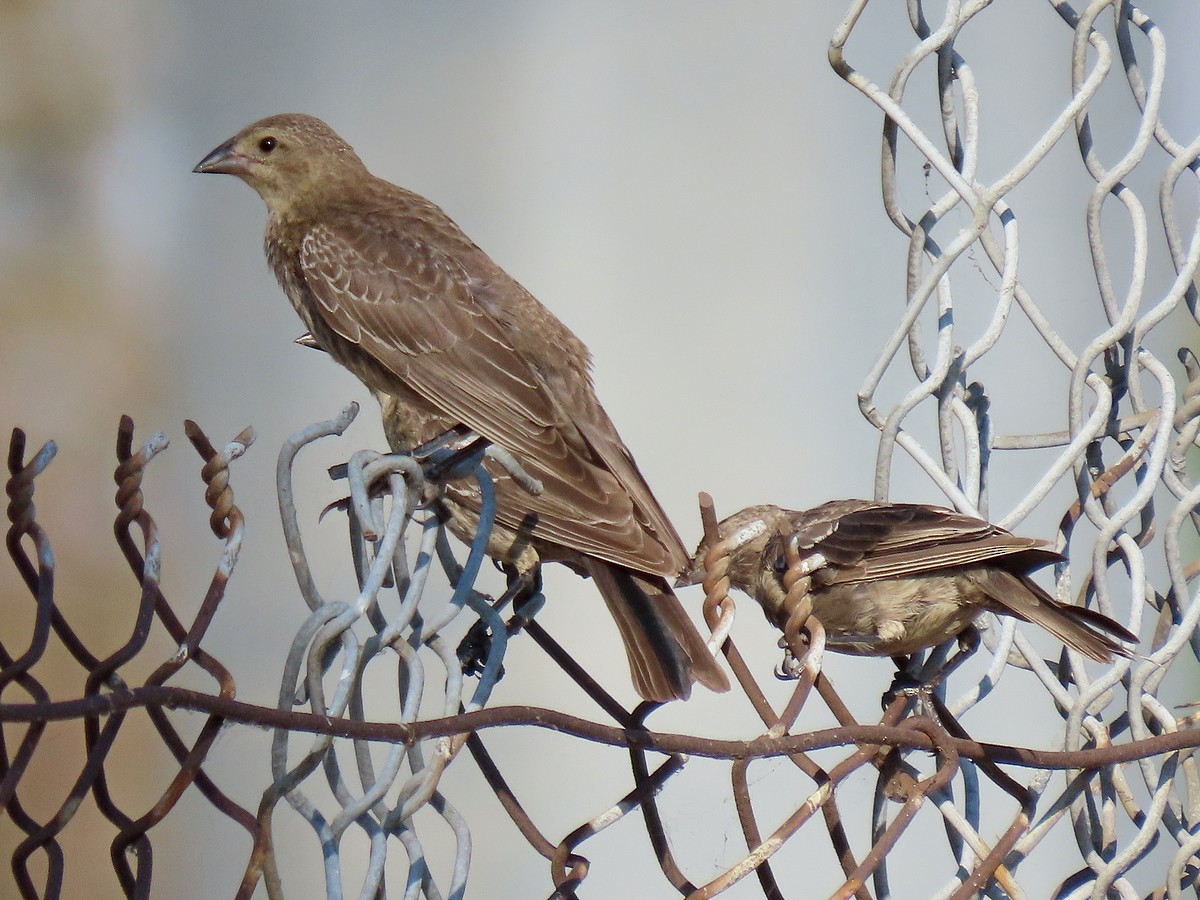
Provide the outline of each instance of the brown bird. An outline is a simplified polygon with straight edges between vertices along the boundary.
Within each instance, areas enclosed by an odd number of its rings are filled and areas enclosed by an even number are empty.
[[[718,527],[719,536],[732,542],[729,582],[758,601],[770,622],[783,629],[790,611],[784,608],[787,542],[794,541],[800,560],[812,570],[810,588],[814,614],[825,628],[827,647],[846,653],[897,656],[936,646],[960,634],[985,610],[1039,625],[1068,646],[1097,661],[1110,662],[1114,655],[1129,656],[1121,641],[1137,643],[1136,635],[1097,611],[1055,600],[1027,576],[1029,571],[1064,558],[1043,541],[1019,537],[985,521],[936,506],[841,499],[801,512],[769,505],[749,507],[723,520]],[[676,585],[703,581],[707,542],[700,543],[687,574]]]
[[[265,251],[276,278],[318,345],[365,383],[381,403],[385,432],[394,451],[405,452],[461,424],[510,452],[545,489],[536,497],[524,491],[500,468],[488,463],[497,487],[497,519],[487,553],[532,580],[541,561],[558,561],[594,579],[620,629],[638,694],[653,701],[688,697],[694,680],[722,692],[729,682],[666,581],[686,566],[687,552],[593,391],[590,352],[571,331],[478,247],[432,201],[371,175],[353,150],[323,122],[308,115],[275,115],[250,125],[206,156],[193,171],[236,175],[253,188],[268,206]],[[478,521],[479,489],[464,481],[448,484],[444,509],[451,531],[470,541]]]

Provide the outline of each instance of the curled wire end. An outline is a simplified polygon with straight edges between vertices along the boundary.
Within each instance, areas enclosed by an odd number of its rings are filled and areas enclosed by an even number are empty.
[[[780,611],[785,617],[780,624],[784,637],[790,646],[794,647],[802,645],[801,633],[806,627],[813,612],[813,601],[808,589],[807,578],[802,582],[797,582],[788,593],[785,599]]]
[[[705,610],[722,608],[727,599],[731,581],[728,574],[731,563],[731,549],[726,541],[719,541],[709,547],[704,557],[704,576],[701,583],[705,593]]]
[[[9,464],[10,474],[15,475],[21,473],[31,478],[41,474],[57,454],[57,444],[53,440],[47,441],[27,463],[22,462],[26,445],[26,434],[22,429],[14,427],[10,443]]]
[[[240,458],[249,448],[254,442],[256,438],[256,433],[253,426],[247,426],[227,444],[223,452],[227,456],[229,460]]]
[[[707,643],[714,654],[725,642],[732,628],[736,613],[736,606],[729,594],[731,581],[728,575],[732,557],[732,539],[720,540],[714,504],[711,495],[702,491],[699,495],[700,514],[706,542],[708,546],[703,562],[704,574],[701,583],[705,593],[703,613],[711,633]]]
[[[728,638],[733,626],[736,615],[736,605],[731,597],[726,593],[724,599],[718,604],[713,604],[710,610],[710,600],[706,597],[704,609],[706,623],[716,619],[716,625],[710,625],[711,633],[706,643],[715,657]]]
[[[8,461],[8,467],[10,474],[16,474],[23,467],[23,460],[26,443],[26,433],[20,427],[14,427],[11,434]]]
[[[727,595],[730,582],[727,574],[731,563],[732,548],[729,541],[720,539],[714,504],[711,495],[702,491],[699,495],[699,505],[705,543],[707,547],[703,562],[704,577],[701,582],[704,588],[707,600],[714,606],[719,606]]]
[[[407,486],[406,508],[411,511],[418,505],[424,486],[424,476],[421,465],[407,453],[380,454],[371,450],[360,450],[342,467],[335,467],[329,471],[332,478],[345,478],[349,483],[350,496],[327,507],[325,512],[343,503],[361,528],[363,536],[370,541],[382,537],[387,523],[380,519],[375,501],[384,496],[397,497],[394,476],[401,476]]]
[[[36,511],[33,503],[34,489],[34,479],[44,471],[56,454],[58,446],[52,441],[47,441],[27,464],[23,462],[27,435],[20,429],[14,427],[10,444],[9,469],[11,476],[6,485],[6,492],[10,499],[6,513],[12,525],[9,534],[28,533],[34,526]]]
[[[813,634],[819,630],[822,648],[824,641],[824,629],[813,614],[813,600],[810,592],[812,572],[822,566],[826,560],[818,554],[801,556],[794,536],[785,542],[785,552],[787,567],[783,577],[783,583],[786,593],[772,619],[782,633],[780,644],[786,651],[783,669],[789,679],[798,677],[813,657]],[[804,640],[806,631],[810,640]]]
[[[169,447],[169,438],[161,431],[151,435],[143,445],[141,452],[144,462],[148,462],[160,453]]]
[[[532,495],[540,495],[544,489],[541,481],[528,474],[513,455],[503,448],[493,444],[484,451],[484,455],[498,463],[513,479],[523,490]]]
[[[141,488],[145,468],[150,461],[169,446],[169,440],[163,432],[157,432],[151,435],[136,453],[132,451],[135,425],[131,418],[125,414],[121,420],[118,430],[117,448],[119,463],[114,472],[114,481],[118,485],[115,500],[119,509],[118,524],[122,526],[131,522],[141,514],[144,500]]]
[[[715,505],[712,497],[707,491],[700,491],[698,497],[699,508],[704,537],[709,546],[714,546],[719,539],[718,522],[715,511]]]
[[[365,471],[366,467],[380,458],[380,454],[370,450],[360,450],[353,454],[347,464],[346,475],[350,489],[350,508],[357,519],[366,539],[374,541],[381,537],[386,526],[377,516],[371,501],[374,483],[381,473],[372,473],[374,477],[368,475]]]
[[[185,418],[184,425],[185,434],[204,460],[210,459],[216,455],[216,450],[198,424],[193,420]]]
[[[360,405],[355,401],[351,401],[330,423],[334,429],[334,433],[340,435],[344,432],[355,419],[360,411]]]
[[[201,470],[201,476],[206,485],[205,499],[212,510],[210,517],[210,528],[218,538],[227,539],[242,515],[235,503],[233,491],[229,484],[228,467],[231,461],[242,456],[255,437],[252,427],[244,428],[220,453],[216,450],[207,436],[194,420],[185,420],[184,426],[186,435],[205,462]]]
[[[342,435],[355,419],[360,408],[358,403],[352,401],[333,418],[309,424],[290,435],[281,447],[277,469],[277,477],[281,477],[281,473],[288,471],[296,455],[301,448],[323,437],[334,435]]]

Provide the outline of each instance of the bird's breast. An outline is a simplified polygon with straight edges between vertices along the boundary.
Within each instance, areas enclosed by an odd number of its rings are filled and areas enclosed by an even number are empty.
[[[843,651],[875,655],[907,654],[940,644],[956,636],[986,608],[986,599],[970,581],[953,574],[947,574],[833,585],[813,591],[813,612],[825,627],[828,645]]]

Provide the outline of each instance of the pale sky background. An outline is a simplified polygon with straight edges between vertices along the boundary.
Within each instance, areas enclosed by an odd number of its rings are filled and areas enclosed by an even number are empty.
[[[855,393],[903,309],[906,239],[886,220],[879,197],[879,112],[831,72],[825,53],[843,4],[566,2],[336,3],[26,0],[0,8],[0,427],[23,426],[33,446],[56,439],[60,456],[38,484],[38,510],[59,555],[59,601],[73,623],[109,650],[123,641],[137,592],[111,541],[113,444],[120,413],[134,417],[139,441],[162,429],[173,443],[147,476],[147,501],[164,538],[164,587],[178,611],[196,609],[218,555],[183,418],[196,419],[218,445],[252,423],[259,440],[233,470],[233,487],[249,522],[241,563],[206,644],[236,674],[240,699],[273,705],[283,658],[304,614],[280,537],[274,493],[275,456],[285,436],[357,399],[365,409],[347,438],[312,451],[299,489],[316,575],[329,596],[353,595],[340,518],[315,526],[316,512],[338,494],[322,470],[360,447],[384,447],[373,402],[356,380],[323,356],[290,343],[302,330],[261,256],[262,204],[244,184],[190,173],[201,156],[253,119],[283,111],[309,112],[328,120],[376,173],[430,197],[592,347],[598,393],[689,547],[700,537],[696,492],[709,490],[721,515],[760,501],[798,507],[872,492],[876,434],[858,413]],[[984,178],[1005,172],[1068,99],[1070,32],[1047,4],[996,4],[964,36],[958,48],[975,67],[984,106]],[[1081,222],[1090,185],[1068,138],[1020,192],[1025,277],[1074,339],[1093,334],[1100,319]],[[616,801],[631,785],[623,754],[540,732],[485,735],[542,830],[555,840]],[[156,897],[231,896],[250,845],[193,791],[154,836]],[[442,788],[473,826],[472,897],[546,896],[549,865],[523,843],[465,755],[451,767]],[[682,868],[700,884],[742,855],[726,766],[694,762],[660,796]],[[988,382],[999,432],[1052,431],[1065,427],[1064,375],[1025,343],[1023,324],[970,375]],[[632,697],[618,640],[592,588],[565,572],[548,572],[544,624],[624,700]],[[593,863],[583,896],[670,896],[635,815],[581,848]],[[1166,2],[1155,10],[1172,46],[1168,122],[1184,143],[1197,131],[1195,54],[1200,14]],[[599,719],[527,640],[515,641],[493,704],[541,703]],[[848,49],[851,61],[880,84],[915,41],[899,1],[872,3]],[[239,802],[253,810],[267,778],[267,734],[232,728],[220,740],[209,769]],[[744,700],[699,693],[690,703],[659,712],[655,727],[725,738],[759,733]],[[280,806],[277,839],[288,897],[323,897],[318,843],[290,809]],[[67,835],[96,828],[68,857],[67,896],[91,896],[106,877],[110,830],[89,805]],[[750,767],[763,830],[773,829],[810,790],[788,763],[769,761]],[[890,662],[833,658],[826,669],[863,721],[874,721]],[[919,866],[895,865],[895,896],[928,896],[954,872],[935,813],[926,811],[938,849],[912,844]],[[778,858],[783,884],[838,884],[836,862],[822,833],[793,841]],[[115,752],[138,777],[122,788],[132,810],[154,801],[170,776],[153,770],[166,753],[127,734]],[[769,675],[780,655],[756,608],[743,602],[736,637],[774,699],[790,692]],[[1007,512],[1036,478],[1045,458],[1010,454],[994,461],[992,511]],[[1097,100],[1098,144],[1111,160],[1133,133],[1132,103],[1115,89]],[[1031,677],[1018,671],[965,724],[977,738],[997,738]],[[1027,884],[1056,885],[1078,854],[1067,827],[1019,871]],[[866,851],[871,778],[862,772],[847,786],[841,808],[859,855]],[[936,489],[899,455],[892,498],[940,502]],[[937,194],[908,150],[901,194],[915,215]],[[19,624],[31,605],[12,568],[0,564],[0,602]],[[999,278],[961,271],[955,296],[979,299],[984,322]],[[927,62],[913,84],[918,122],[934,127],[933,73]],[[912,387],[911,370],[899,360],[880,392],[883,407]],[[1048,537],[1069,495],[1022,526],[1022,532]],[[431,816],[420,821],[444,881],[443,829]],[[58,807],[53,761],[39,759],[48,786],[42,819]],[[62,761],[80,753],[78,730],[57,730]],[[83,679],[72,669],[52,684],[59,697],[77,695]],[[346,871],[357,873],[362,845],[356,834],[345,845]],[[145,672],[172,651],[160,633]],[[1030,740],[1053,741],[1056,717],[1046,708],[1045,728]],[[390,886],[398,897],[403,855],[396,846]],[[12,825],[0,820],[0,852],[11,854]],[[994,811],[998,828],[1015,812],[1008,801]],[[727,896],[759,896],[752,878]],[[683,595],[698,615],[701,594]]]

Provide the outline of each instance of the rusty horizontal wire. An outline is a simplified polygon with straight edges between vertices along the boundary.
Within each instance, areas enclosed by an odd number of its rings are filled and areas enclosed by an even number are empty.
[[[695,735],[612,726],[540,706],[500,706],[442,718],[423,719],[410,723],[337,720],[319,714],[283,711],[178,687],[142,687],[111,695],[45,704],[0,704],[0,717],[9,722],[68,721],[88,716],[113,714],[151,706],[218,715],[230,722],[284,729],[309,734],[403,744],[502,727],[531,727],[553,731],[615,747],[635,747],[665,753],[729,760],[777,757],[810,750],[856,745],[875,745],[920,750],[935,749],[932,742],[906,725],[894,726],[857,724],[784,735],[765,734],[745,740],[709,738]],[[1061,770],[1103,768],[1200,746],[1200,730],[1184,729],[1127,742],[1076,750],[1052,750],[957,738],[948,743],[960,757],[1026,768]]]

